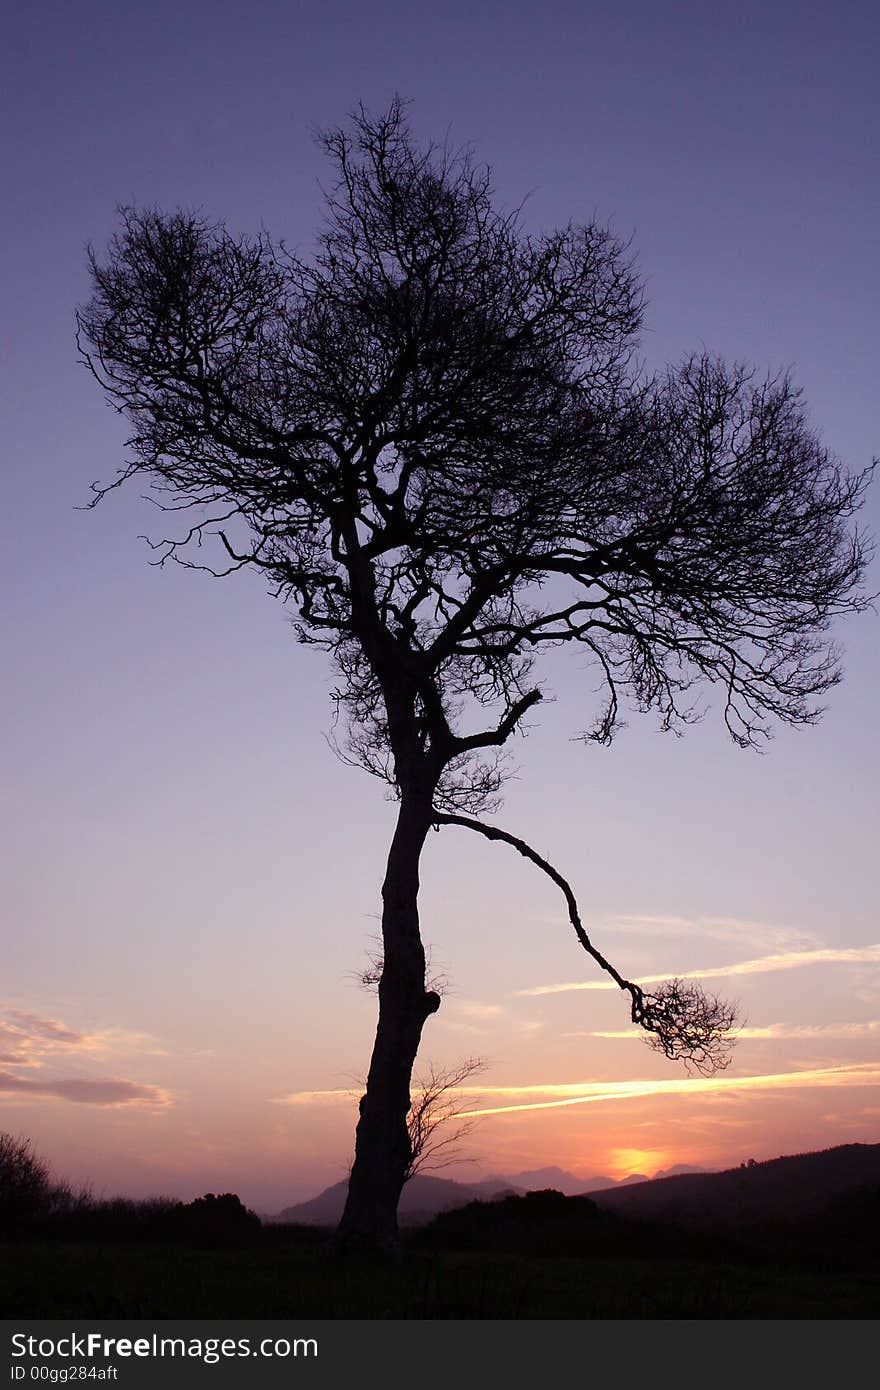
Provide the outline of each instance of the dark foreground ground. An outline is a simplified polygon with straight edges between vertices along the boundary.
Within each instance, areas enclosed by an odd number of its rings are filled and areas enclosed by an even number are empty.
[[[312,1228],[262,1226],[251,1216],[230,1228],[180,1225],[180,1213],[159,1212],[159,1220],[99,1219],[93,1212],[74,1223],[0,1242],[0,1316],[151,1318],[211,1317],[424,1318],[816,1319],[875,1318],[880,1310],[880,1269],[877,1232],[878,1194],[861,1194],[809,1223],[755,1227],[736,1233],[693,1231],[629,1220],[601,1211],[587,1199],[540,1193],[449,1212],[410,1236],[401,1266],[332,1257],[326,1250],[326,1233]]]
[[[222,1317],[522,1319],[526,1318],[715,1319],[765,1318],[828,1319],[875,1317],[880,1309],[880,1277],[864,1270],[831,1274],[684,1261],[653,1262],[649,1260],[461,1254],[411,1254],[402,1267],[379,1269],[361,1262],[335,1262],[307,1247],[215,1252],[159,1247],[143,1248],[37,1245],[4,1251],[0,1263],[2,1316],[143,1318]]]

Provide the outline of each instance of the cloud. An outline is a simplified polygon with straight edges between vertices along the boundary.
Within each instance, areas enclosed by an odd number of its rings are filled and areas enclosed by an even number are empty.
[[[155,1038],[147,1033],[118,1028],[105,1028],[83,1036],[80,1046],[81,1051],[97,1055],[110,1054],[117,1056],[133,1054],[166,1057],[171,1055],[168,1050],[157,1046]]]
[[[829,1086],[839,1087],[880,1085],[880,1065],[867,1063],[783,1073],[736,1077],[727,1076],[678,1078],[665,1080],[644,1080],[538,1085],[515,1087],[482,1088],[481,1096],[507,1099],[510,1103],[460,1112],[460,1118],[523,1111],[556,1108],[581,1104],[642,1099],[656,1096],[714,1094]],[[543,1096],[547,1099],[521,1100],[517,1097]]]
[[[880,963],[880,944],[854,948],[825,948],[776,954],[739,962],[729,965],[682,972],[677,976],[681,979],[722,978],[774,972],[815,965],[836,964],[869,964]],[[597,980],[572,982],[537,986],[516,991],[517,996],[539,996],[578,991],[615,990],[619,988],[614,982]],[[641,977],[639,983],[646,984],[661,982],[669,978],[669,972]]]
[[[71,1028],[57,1019],[18,1009],[6,1009],[0,1023],[0,1062],[18,1067],[41,1068],[45,1057],[52,1054],[88,1051],[94,1040],[80,1031]]]
[[[8,1026],[0,1020],[0,1063],[22,1065],[33,1065],[28,1049],[28,1039],[18,1030]]]
[[[505,1011],[503,1006],[498,1004],[486,1004],[473,1001],[455,1001],[453,1007],[455,1012],[474,1019],[493,1019],[502,1015]]]
[[[742,918],[719,916],[703,916],[689,917],[671,914],[621,914],[605,919],[602,926],[612,932],[642,936],[687,936],[712,937],[729,941],[732,935],[738,937],[740,941],[752,941],[759,946],[771,944],[780,949],[807,949],[820,944],[815,935],[800,928]]]
[[[57,1020],[45,1018],[35,1014],[19,1010],[8,1010],[6,1016],[24,1035],[31,1037],[42,1037],[54,1042],[78,1044],[84,1041],[85,1035],[69,1028]]]
[[[657,1096],[747,1092],[821,1086],[880,1086],[880,1064],[860,1063],[819,1069],[738,1077],[683,1077],[659,1080],[646,1079],[572,1083],[534,1083],[518,1086],[463,1086],[456,1089],[456,1094],[482,1100],[497,1099],[507,1103],[461,1112],[459,1117],[553,1108],[579,1104],[640,1099]],[[293,1092],[273,1099],[273,1103],[289,1106],[352,1104],[360,1091],[332,1089]]]
[[[114,1077],[72,1078],[51,1079],[43,1075],[49,1057],[74,1055],[87,1061],[110,1055],[118,1057],[126,1053],[147,1053],[151,1055],[167,1055],[148,1045],[153,1041],[146,1035],[115,1028],[88,1033],[72,1028],[57,1019],[21,1009],[6,1009],[0,1023],[0,1063],[13,1070],[0,1071],[0,1094],[30,1096],[103,1106],[164,1106],[171,1103],[170,1093],[157,1086]]]
[[[0,1093],[30,1095],[108,1107],[135,1105],[164,1106],[170,1104],[171,1098],[168,1092],[159,1087],[116,1078],[98,1079],[33,1079],[16,1076],[8,1072],[0,1072]]]
[[[114,1027],[88,1032],[77,1030],[58,1020],[32,1012],[16,1009],[6,1009],[0,1023],[0,1061],[28,1066],[41,1066],[43,1056],[53,1053],[113,1054],[117,1055],[133,1053],[166,1056],[167,1052],[155,1045],[155,1040],[148,1034]]]
[[[337,1089],[302,1091],[293,1092],[282,1096],[270,1098],[270,1103],[296,1107],[317,1104],[336,1104],[343,1103],[352,1104],[362,1092],[362,1086],[359,1090],[351,1089]]]
[[[856,1023],[837,1023],[812,1025],[774,1024],[763,1026],[745,1026],[736,1030],[736,1039],[773,1040],[859,1039],[880,1037],[880,1020]],[[585,1037],[607,1039],[645,1041],[645,1034],[634,1027],[628,1029],[608,1030],[577,1031],[562,1033],[562,1037]]]
[[[503,1005],[495,1003],[487,1003],[471,1000],[461,1000],[452,998],[446,1002],[438,1023],[445,1029],[460,1033],[483,1036],[493,1030],[492,1025],[508,1012]]]

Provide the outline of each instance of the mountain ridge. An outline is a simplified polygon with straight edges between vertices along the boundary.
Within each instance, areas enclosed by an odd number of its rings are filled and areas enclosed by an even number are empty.
[[[462,1182],[418,1173],[404,1187],[399,1208],[400,1225],[412,1225],[427,1221],[441,1212],[465,1205],[473,1201],[484,1201],[507,1195],[523,1195],[526,1191],[551,1188],[571,1196],[649,1181],[643,1174],[631,1174],[620,1181],[601,1175],[583,1178],[555,1165],[510,1175],[495,1175],[473,1182]],[[311,1199],[286,1207],[271,1220],[283,1224],[334,1225],[342,1215],[347,1189],[347,1179],[325,1188]]]
[[[880,1184],[880,1144],[857,1143],[759,1161],[750,1160],[736,1167],[715,1172],[693,1171],[690,1165],[675,1165],[650,1179],[636,1173],[618,1181],[599,1176],[585,1179],[553,1165],[508,1176],[496,1174],[477,1182],[465,1183],[420,1173],[404,1186],[398,1215],[402,1226],[422,1225],[437,1215],[475,1201],[484,1202],[511,1195],[522,1196],[526,1191],[551,1188],[568,1196],[587,1196],[603,1209],[624,1216],[691,1226],[733,1227],[743,1222],[757,1223],[770,1220],[795,1221],[852,1192]],[[283,1209],[273,1220],[281,1224],[332,1226],[341,1218],[348,1182],[344,1180],[323,1190],[310,1200]]]
[[[794,1223],[811,1216],[848,1194],[880,1186],[880,1144],[853,1143],[816,1151],[742,1163],[737,1167],[713,1173],[680,1173],[613,1189],[598,1189],[585,1193],[602,1209],[621,1216],[686,1227],[707,1227],[731,1230],[741,1225],[773,1222]]]

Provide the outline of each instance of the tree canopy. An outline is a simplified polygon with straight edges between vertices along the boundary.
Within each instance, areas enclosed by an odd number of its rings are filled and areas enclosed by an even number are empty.
[[[298,637],[331,653],[339,676],[335,697],[347,729],[342,754],[390,784],[402,807],[387,882],[380,1011],[413,1010],[415,1036],[440,1000],[425,990],[413,868],[430,824],[460,824],[523,848],[521,842],[474,817],[497,808],[504,772],[503,747],[543,695],[536,663],[546,646],[573,646],[589,657],[605,693],[586,707],[583,738],[609,743],[628,703],[675,730],[700,714],[700,688],[716,688],[729,734],[742,747],[758,745],[777,723],[811,724],[841,672],[829,629],[837,616],[865,607],[866,542],[853,524],[870,472],[847,473],[810,427],[799,390],[786,373],[764,375],[701,352],[658,374],[646,373],[637,352],[644,294],[627,244],[596,221],[541,233],[526,231],[522,214],[496,209],[490,175],[467,150],[416,143],[397,99],[378,117],[359,107],[348,125],[319,137],[334,171],[314,254],[305,258],[269,236],[239,237],[195,214],[128,207],[105,256],[91,252],[93,298],[78,316],[83,358],[133,428],[128,462],[111,483],[95,485],[95,500],[132,477],[144,477],[178,529],[153,542],[157,558],[220,571],[255,568],[296,612]],[[713,1043],[730,1030],[732,1010],[679,980],[650,997],[617,974],[588,940],[567,882],[532,850],[529,856],[563,888],[580,942],[631,996],[633,1018],[655,1034],[666,1054],[716,1064]],[[212,533],[223,562],[202,559]]]

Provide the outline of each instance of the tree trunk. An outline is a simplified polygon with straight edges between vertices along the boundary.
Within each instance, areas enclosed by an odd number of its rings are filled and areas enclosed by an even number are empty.
[[[417,901],[419,886],[419,859],[431,821],[431,797],[403,796],[383,883],[383,966],[379,989],[379,1018],[366,1089],[362,1098],[346,1206],[336,1236],[336,1247],[343,1250],[366,1250],[396,1256],[399,1252],[397,1208],[410,1155],[407,1115],[410,1107],[410,1081],[424,1023],[439,1006],[439,995],[425,990],[425,955],[420,936]]]

